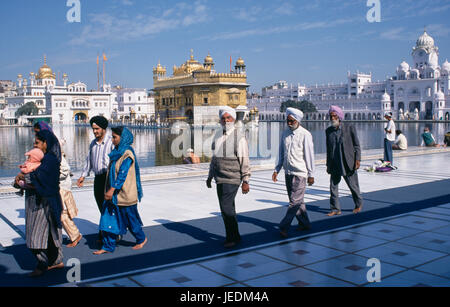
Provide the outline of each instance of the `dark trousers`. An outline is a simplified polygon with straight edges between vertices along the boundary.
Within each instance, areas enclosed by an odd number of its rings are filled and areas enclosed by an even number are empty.
[[[94,194],[97,205],[100,212],[101,213],[102,213],[103,203],[104,202],[105,186],[107,177],[106,173],[100,175],[96,175],[94,181]]]
[[[239,242],[241,239],[238,228],[238,224],[236,215],[235,204],[235,198],[239,189],[239,185],[229,184],[217,184],[217,193],[219,201],[221,212],[225,227],[226,233],[226,242]]]
[[[289,207],[287,212],[285,216],[280,223],[279,228],[286,233],[289,229],[294,217],[298,220],[299,225],[305,227],[310,227],[310,221],[307,212],[306,206],[304,200],[304,196],[306,188],[306,178],[292,175],[286,175],[285,178],[286,186],[289,199]]]
[[[393,150],[392,148],[393,142],[388,140],[385,137],[384,142],[384,161],[389,161],[393,166]]]
[[[105,173],[100,175],[96,175],[94,179],[94,195],[100,214],[102,214],[103,204],[104,202],[105,188],[107,177],[107,173]],[[103,239],[102,238],[102,234],[100,230],[99,232],[99,240]]]
[[[363,200],[360,194],[359,182],[358,178],[357,171],[348,173],[346,176],[342,176],[339,174],[331,174],[330,183],[330,191],[331,195],[330,200],[330,206],[332,211],[339,211],[341,210],[339,202],[339,191],[338,187],[342,177],[343,177],[349,188],[351,192],[353,200],[355,204],[355,208],[359,208],[362,204]]]

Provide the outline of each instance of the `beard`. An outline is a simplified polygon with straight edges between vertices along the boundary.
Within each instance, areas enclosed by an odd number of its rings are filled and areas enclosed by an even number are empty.
[[[229,123],[224,123],[226,124],[222,125],[223,129],[223,131],[230,131],[235,127],[235,123],[233,122],[227,122]]]
[[[336,128],[339,126],[340,122],[339,120],[331,120],[331,125]]]
[[[299,126],[299,125],[298,121],[296,124],[288,124],[289,129],[292,131],[296,130]]]

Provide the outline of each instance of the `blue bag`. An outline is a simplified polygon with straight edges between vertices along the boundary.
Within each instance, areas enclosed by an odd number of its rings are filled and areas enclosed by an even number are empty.
[[[122,221],[118,206],[114,204],[110,201],[105,200],[103,204],[103,211],[100,220],[99,226],[100,230],[118,235],[123,233]]]

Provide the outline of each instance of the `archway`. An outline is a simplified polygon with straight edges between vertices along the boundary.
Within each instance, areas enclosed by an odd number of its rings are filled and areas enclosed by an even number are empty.
[[[189,122],[193,121],[194,117],[193,112],[191,109],[188,109],[185,113],[185,115],[188,121],[191,121]]]
[[[426,112],[425,115],[425,119],[432,119],[433,109],[433,103],[431,101],[427,101],[429,102],[426,102],[425,107]]]
[[[414,101],[409,103],[409,107],[408,109],[410,113],[414,113],[415,109],[417,108],[417,109],[420,113],[421,109],[420,111],[420,102],[418,101]]]
[[[450,115],[448,111],[445,115],[445,120],[448,120],[446,121],[450,120]]]
[[[77,121],[86,121],[87,119],[87,117],[85,113],[83,113],[79,112],[81,113],[76,113],[74,116],[74,120]]]

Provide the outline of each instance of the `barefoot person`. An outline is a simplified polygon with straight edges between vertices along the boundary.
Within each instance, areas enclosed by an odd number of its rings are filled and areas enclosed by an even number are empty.
[[[223,131],[220,136],[214,140],[213,146],[213,156],[210,165],[209,175],[206,183],[208,188],[212,188],[211,182],[213,177],[217,185],[217,193],[222,216],[224,222],[226,234],[226,239],[224,243],[224,248],[231,248],[237,245],[241,240],[238,225],[235,206],[235,198],[242,182],[242,193],[247,194],[250,189],[249,183],[250,173],[250,169],[248,143],[244,136],[240,137],[237,129],[235,126],[236,112],[233,108],[226,106],[219,109],[219,116]]]
[[[70,167],[66,159],[66,155],[62,151],[62,155],[60,171],[60,193],[63,205],[63,209],[61,219],[62,224],[63,228],[69,237],[72,242],[65,246],[71,248],[76,247],[82,238],[82,236],[78,229],[73,220],[77,216],[78,212],[75,200],[72,193],[72,180],[70,174]]]
[[[102,231],[102,248],[94,253],[96,255],[115,251],[117,236],[125,234],[128,229],[136,239],[136,245],[132,248],[135,250],[141,249],[147,242],[147,238],[142,229],[143,225],[137,209],[137,203],[140,202],[143,195],[140,177],[140,171],[133,148],[131,146],[134,138],[131,132],[127,128],[122,127],[112,128],[112,141],[116,148],[110,153],[110,165],[108,170],[102,215],[100,222],[100,231]]]
[[[331,106],[329,111],[331,126],[326,129],[327,167],[327,173],[330,174],[330,203],[331,211],[327,216],[341,215],[341,210],[339,200],[339,191],[338,186],[343,176],[351,192],[355,206],[353,213],[358,213],[362,210],[363,200],[360,193],[357,171],[360,167],[361,151],[359,140],[355,129],[352,125],[341,122],[344,118],[344,112],[337,106]]]
[[[94,183],[94,196],[100,213],[101,213],[104,200],[104,192],[106,180],[106,175],[110,159],[109,160],[109,155],[113,147],[111,136],[107,134],[108,120],[102,116],[95,116],[90,121],[90,122],[95,139],[90,143],[89,152],[86,158],[86,163],[81,176],[77,182],[77,186],[80,187],[84,186],[85,177],[89,176],[91,170],[95,174]],[[99,233],[99,241],[101,241],[101,236]]]
[[[300,125],[303,115],[303,111],[293,108],[287,108],[286,112],[288,128],[283,133],[279,149],[278,161],[272,177],[273,182],[277,182],[277,177],[282,168],[284,168],[286,186],[289,199],[289,206],[287,211],[279,226],[280,234],[282,237],[287,238],[289,229],[295,216],[299,224],[298,230],[309,230],[311,226],[304,200],[304,196],[307,184],[310,186],[314,184],[314,172],[315,168],[314,149],[313,139],[311,133]]]
[[[29,174],[19,174],[16,178],[17,183],[21,180],[25,181],[27,187],[25,195],[25,214],[26,236],[26,244],[36,258],[38,263],[35,269],[30,275],[32,277],[37,277],[42,275],[48,270],[64,267],[62,245],[62,232],[61,217],[62,205],[59,193],[59,172],[61,158],[58,140],[54,134],[48,130],[44,130],[36,133],[35,146],[44,152],[44,156],[39,167]]]

